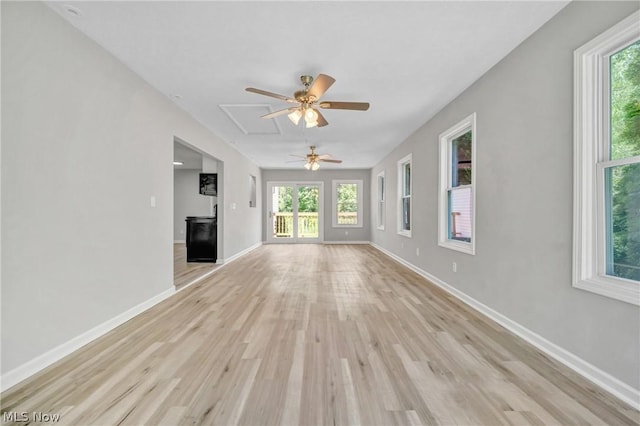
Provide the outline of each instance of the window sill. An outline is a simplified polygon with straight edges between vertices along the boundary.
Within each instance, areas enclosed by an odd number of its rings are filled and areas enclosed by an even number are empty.
[[[443,241],[441,240],[438,245],[445,248],[457,251],[471,255],[475,255],[475,245],[471,243],[461,242],[460,241],[448,240]]]
[[[607,276],[594,276],[587,279],[578,280],[573,282],[573,287],[614,299],[635,305],[640,307],[640,283],[635,281]]]

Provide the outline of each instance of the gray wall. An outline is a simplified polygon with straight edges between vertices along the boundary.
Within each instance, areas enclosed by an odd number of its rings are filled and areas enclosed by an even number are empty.
[[[259,176],[259,168],[204,127],[41,2],[2,2],[1,50],[2,58],[2,189],[2,313],[2,374],[6,373],[173,287],[173,144],[176,137],[219,160],[223,178],[224,206],[217,208],[224,216],[222,253],[226,259],[261,242],[261,214],[245,202],[249,174]],[[151,207],[151,196],[156,199],[156,207]]]
[[[320,181],[324,182],[324,242],[370,241],[371,229],[370,213],[368,208],[364,208],[363,215],[363,228],[332,228],[332,180],[345,179],[363,180],[363,206],[369,206],[371,202],[370,194],[371,180],[370,171],[365,169],[357,170],[318,170],[314,172],[308,171],[301,167],[300,170],[282,170],[274,169],[262,171],[262,193],[266,194],[266,185],[268,181],[281,182],[289,181],[293,182]],[[267,222],[267,197],[264,197],[262,205],[263,217],[263,241],[266,241],[266,233],[270,228]],[[349,235],[344,235],[347,230]]]
[[[379,245],[636,389],[640,388],[640,319],[639,307],[573,288],[571,284],[572,238],[573,51],[638,8],[638,2],[573,2],[405,141],[371,171],[372,179],[384,168],[388,185],[387,226],[385,232],[372,227],[372,241]],[[437,246],[438,135],[473,112],[477,112],[477,243],[475,257]],[[409,239],[395,234],[396,160],[413,152],[414,214],[413,237]],[[452,273],[452,262],[457,262],[458,273]],[[375,198],[371,205],[375,213]]]
[[[186,229],[185,217],[190,216],[211,216],[211,209],[212,197],[215,201],[216,197],[207,196],[199,194],[199,178],[200,170],[180,170],[176,169],[174,172],[174,241],[185,241],[186,237],[185,233]]]

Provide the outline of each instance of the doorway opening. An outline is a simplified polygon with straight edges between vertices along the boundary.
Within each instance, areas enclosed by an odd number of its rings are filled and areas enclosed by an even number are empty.
[[[323,227],[324,223],[323,216],[323,204],[324,182],[267,182],[267,192],[269,196],[267,202],[268,218],[267,243],[318,243],[323,241]]]
[[[222,248],[222,212],[218,213],[217,205],[222,202],[222,181],[223,163],[191,146],[178,138],[174,138],[174,217],[173,232],[174,286],[178,289],[198,281],[211,273],[221,265],[218,259],[223,259]],[[212,253],[213,262],[210,258],[206,261],[188,261],[188,252],[187,247],[188,233],[187,218],[208,219],[213,222],[216,231],[213,235],[211,243],[205,246],[213,248],[213,253],[217,252],[217,260]],[[202,175],[217,175],[217,186],[216,191],[202,191]]]

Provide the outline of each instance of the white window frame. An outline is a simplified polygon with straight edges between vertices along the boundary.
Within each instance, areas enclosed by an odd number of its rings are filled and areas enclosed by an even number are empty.
[[[573,270],[572,283],[574,287],[640,306],[640,282],[606,275],[606,252],[604,190],[604,169],[611,166],[640,162],[640,156],[609,162],[609,88],[607,83],[609,79],[609,56],[640,39],[640,12],[636,12],[578,49],[574,53],[574,175],[573,226]]]
[[[414,172],[412,165],[412,154],[408,154],[397,162],[398,180],[398,200],[397,205],[398,209],[397,220],[397,234],[410,238],[412,235],[412,223],[413,216],[412,212],[413,208],[412,192],[413,194],[412,183]],[[410,166],[409,195],[405,198],[409,198],[410,202],[409,213],[409,223],[410,229],[406,230],[402,228],[403,224],[402,216],[403,212],[403,200],[405,197],[403,193],[404,189],[404,165],[408,163]]]
[[[377,230],[385,230],[386,210],[386,187],[385,172],[383,169],[377,176],[377,193],[377,206],[376,204],[377,212]]]
[[[477,146],[476,113],[473,113],[439,135],[439,194],[438,225],[438,245],[453,250],[458,251],[475,256],[476,236],[476,171],[477,167],[476,158]],[[457,187],[462,188],[471,188],[471,242],[454,240],[449,238],[449,211],[448,194],[452,187],[451,179],[452,175],[451,165],[452,161],[451,145],[454,139],[469,131],[470,129],[472,133],[471,168],[471,184]]]
[[[363,227],[363,180],[332,180],[332,226],[335,228],[359,228]],[[337,189],[340,184],[356,184],[357,188],[357,203],[358,207],[356,219],[358,223],[354,224],[339,224],[338,221],[338,208],[337,210],[338,196]]]

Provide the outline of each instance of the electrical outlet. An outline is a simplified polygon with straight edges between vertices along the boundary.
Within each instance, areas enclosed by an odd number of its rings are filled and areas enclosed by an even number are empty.
[[[458,263],[454,262],[452,264],[452,270],[453,272],[457,272],[457,264]]]
[[[416,256],[419,256],[420,254],[419,248],[416,248]]]
[[[346,236],[350,233],[348,231],[345,231],[345,236]]]

